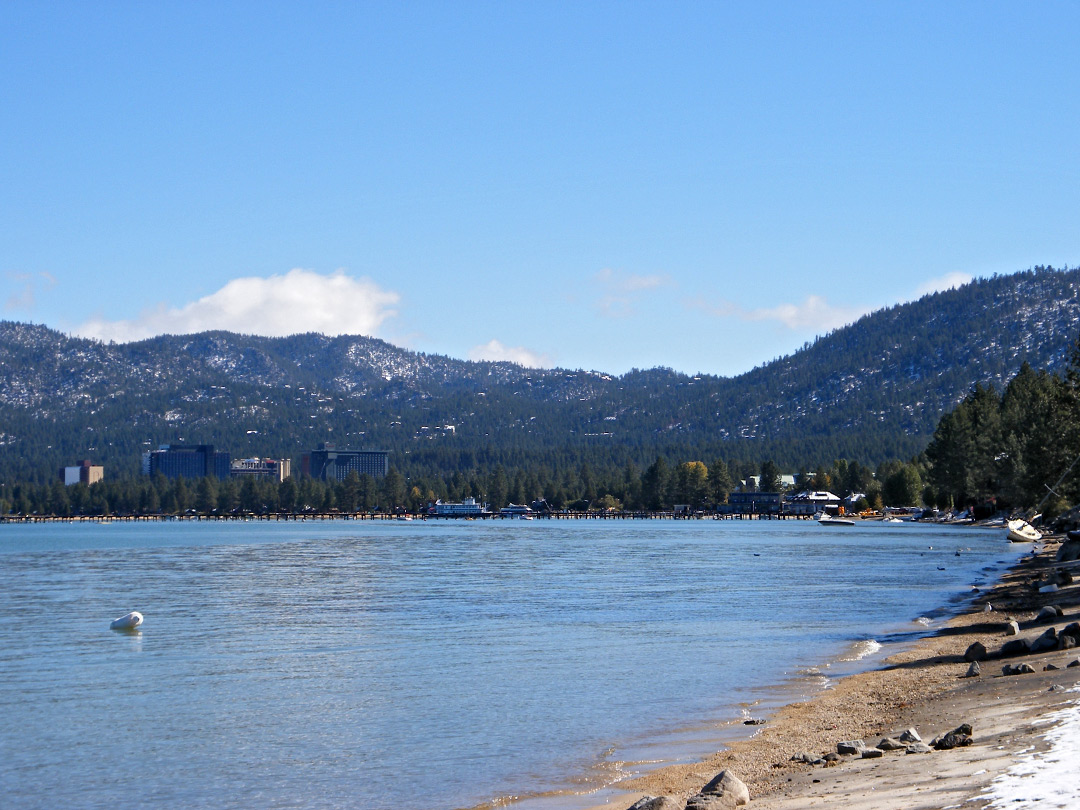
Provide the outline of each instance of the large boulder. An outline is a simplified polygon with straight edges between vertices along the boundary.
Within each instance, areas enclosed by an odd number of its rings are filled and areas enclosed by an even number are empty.
[[[1056,557],[1057,562],[1071,562],[1080,559],[1080,533],[1076,533],[1077,537],[1073,537],[1074,532],[1070,532],[1068,538],[1058,549]]]
[[[1042,608],[1037,615],[1035,620],[1037,623],[1052,622],[1056,621],[1059,617],[1063,616],[1063,609],[1056,605],[1047,605]]]
[[[686,810],[723,810],[748,804],[750,800],[749,790],[745,784],[728,770],[724,769],[697,793],[691,797],[686,804]]]
[[[1031,643],[1028,639],[1019,638],[1005,643],[1002,647],[1000,653],[1001,657],[1012,657],[1029,654],[1031,651]]]
[[[860,755],[867,747],[863,740],[852,740],[837,742],[837,753],[844,755]]]
[[[980,642],[976,641],[969,646],[965,652],[964,656],[964,660],[970,662],[975,662],[985,660],[987,653],[986,647]]]
[[[1018,622],[1014,620],[1011,620],[1006,624],[1004,632],[1006,636],[1012,636],[1019,635],[1020,630]]]
[[[1040,636],[1030,643],[1030,653],[1039,653],[1058,649],[1058,639],[1055,627],[1050,627]]]

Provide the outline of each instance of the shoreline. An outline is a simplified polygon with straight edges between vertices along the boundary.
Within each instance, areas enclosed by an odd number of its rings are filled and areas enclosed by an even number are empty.
[[[1052,568],[1061,538],[1048,537],[1038,552],[1025,554],[937,629],[891,654],[872,669],[831,679],[829,687],[809,698],[778,707],[750,736],[730,741],[725,748],[695,762],[663,765],[600,790],[586,810],[626,810],[643,796],[673,796],[678,806],[722,770],[729,770],[748,785],[752,808],[791,810],[819,805],[864,810],[875,808],[935,808],[952,806],[989,807],[991,783],[1015,762],[1021,751],[1044,750],[1045,716],[1080,704],[1080,667],[1067,668],[1067,664],[1080,658],[1080,648],[1001,659],[996,654],[1006,640],[1005,625],[1011,618],[1020,622],[1020,638],[1034,638],[1053,625],[1058,631],[1080,618],[1080,582],[1053,593],[1039,593],[1031,586]],[[832,768],[791,761],[797,753],[835,753],[838,741],[863,739],[869,747],[910,727],[917,728],[926,743],[966,722],[974,727],[972,747],[920,755],[891,752],[877,759],[843,758]],[[977,640],[989,651],[979,677],[965,678],[969,665],[964,652]],[[1055,622],[1034,623],[1038,609],[1054,603],[1065,611]],[[1002,663],[1031,663],[1036,673],[1006,677],[1001,674]],[[1060,669],[1042,671],[1048,663]]]

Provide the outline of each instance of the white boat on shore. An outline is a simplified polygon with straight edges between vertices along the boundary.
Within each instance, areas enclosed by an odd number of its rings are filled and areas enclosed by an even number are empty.
[[[1024,520],[1021,519],[1009,520],[1007,524],[1008,532],[1008,537],[1011,542],[1035,542],[1042,539],[1042,534],[1036,529]]]

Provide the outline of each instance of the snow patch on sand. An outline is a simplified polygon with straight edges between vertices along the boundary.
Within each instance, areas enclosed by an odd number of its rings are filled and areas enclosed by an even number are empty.
[[[1057,724],[1046,732],[1045,737],[1051,748],[1043,752],[1029,751],[1003,774],[994,780],[987,792],[976,798],[990,800],[989,808],[1017,810],[1059,808],[1075,808],[1080,806],[1080,783],[1076,779],[1076,764],[1080,759],[1080,703],[1074,703],[1066,708],[1048,715],[1045,721]],[[1073,687],[1069,692],[1080,693],[1080,687]]]

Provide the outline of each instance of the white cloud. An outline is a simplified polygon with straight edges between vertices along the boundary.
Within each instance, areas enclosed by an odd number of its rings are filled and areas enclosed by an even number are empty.
[[[598,272],[593,278],[601,286],[602,294],[596,304],[603,313],[613,317],[624,316],[631,313],[633,300],[637,294],[647,290],[668,286],[672,282],[664,275],[636,275],[605,268]]]
[[[49,290],[56,286],[56,279],[50,273],[43,271],[36,273],[8,273],[8,278],[16,284],[18,289],[9,295],[4,307],[6,311],[19,310],[31,311],[36,307],[36,295],[39,290]]]
[[[305,269],[294,269],[287,273],[266,278],[254,277],[235,279],[216,292],[179,308],[158,307],[144,312],[135,320],[110,321],[93,318],[74,330],[75,334],[109,341],[126,342],[163,334],[188,334],[211,330],[222,330],[267,336],[282,336],[306,332],[317,332],[328,335],[351,334],[374,335],[385,320],[396,315],[398,293],[382,289],[371,279],[350,277],[341,269],[327,276]]]
[[[809,295],[799,304],[784,303],[774,307],[746,310],[729,301],[721,301],[709,304],[694,299],[687,304],[692,308],[702,310],[710,315],[721,318],[736,317],[744,321],[776,321],[790,329],[802,331],[809,330],[822,334],[853,322],[871,309],[830,305],[825,298],[817,295]]]
[[[474,347],[468,351],[468,359],[474,361],[510,362],[524,367],[539,368],[547,368],[552,366],[550,359],[545,355],[537,353],[523,347],[509,347],[504,345],[499,341],[494,339],[487,343]]]
[[[953,272],[939,278],[929,280],[918,287],[915,293],[915,298],[917,299],[929,294],[955,288],[971,282],[973,277],[967,274],[959,272]]]
[[[818,333],[824,333],[853,322],[871,310],[852,307],[830,305],[825,298],[817,295],[808,295],[800,304],[783,304],[770,308],[761,308],[742,313],[741,318],[750,321],[774,320],[793,330],[812,330]]]

